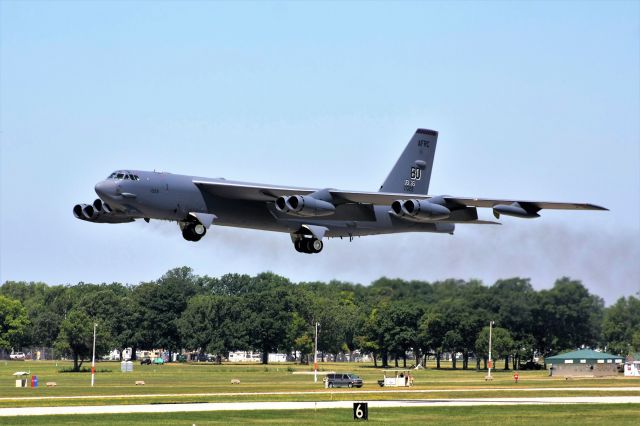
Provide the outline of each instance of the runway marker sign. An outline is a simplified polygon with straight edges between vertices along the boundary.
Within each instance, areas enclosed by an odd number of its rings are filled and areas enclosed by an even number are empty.
[[[368,420],[368,403],[364,402],[354,402],[353,405],[353,419],[356,420]]]

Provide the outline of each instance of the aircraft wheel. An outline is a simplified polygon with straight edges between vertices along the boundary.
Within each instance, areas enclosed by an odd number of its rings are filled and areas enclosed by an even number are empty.
[[[294,243],[294,247],[296,251],[301,253],[303,252],[302,241],[303,240],[296,240]]]
[[[304,252],[308,254],[314,253],[313,240],[314,239],[307,239],[303,240],[303,246],[302,244],[303,250]]]
[[[206,228],[202,224],[196,223],[198,224],[190,224],[186,226],[183,230],[183,238],[188,241],[196,242],[200,240],[206,233]]]
[[[183,238],[188,241],[194,241],[191,233],[189,228],[187,227],[185,227],[182,232]]]
[[[313,253],[318,253],[322,251],[323,247],[323,242],[320,240],[314,238],[312,241],[311,246],[313,250]]]
[[[205,235],[206,233],[206,229],[203,224],[198,223],[198,224],[193,225],[193,233],[201,237]]]

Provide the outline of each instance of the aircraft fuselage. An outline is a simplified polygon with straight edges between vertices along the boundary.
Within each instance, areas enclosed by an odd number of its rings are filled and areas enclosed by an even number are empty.
[[[193,181],[220,182],[227,184],[248,185],[246,183],[217,178],[205,178],[161,172],[130,170],[125,172],[139,179],[123,179],[109,178],[95,184],[95,191],[101,199],[116,210],[131,217],[173,221],[187,221],[192,213],[209,214],[214,211],[213,225],[228,226],[292,233],[298,231],[302,225],[314,225],[330,228],[324,235],[330,237],[344,237],[380,234],[395,232],[430,232],[451,233],[455,230],[453,224],[445,224],[410,222],[398,219],[391,213],[388,205],[355,206],[351,205],[338,206],[334,215],[330,217],[310,218],[298,218],[278,212],[273,203],[220,197],[201,191]],[[310,189],[300,188],[306,192]],[[357,220],[349,219],[357,216]]]

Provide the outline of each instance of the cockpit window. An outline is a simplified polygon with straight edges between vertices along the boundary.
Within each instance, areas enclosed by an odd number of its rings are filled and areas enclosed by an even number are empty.
[[[109,175],[110,176],[106,179],[130,180],[134,180],[136,181],[140,180],[139,176],[133,174],[127,171],[116,171]]]

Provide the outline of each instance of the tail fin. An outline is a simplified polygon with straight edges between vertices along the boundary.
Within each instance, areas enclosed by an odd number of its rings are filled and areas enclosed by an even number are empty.
[[[388,176],[380,188],[380,192],[428,194],[428,190],[438,135],[437,131],[422,129],[417,130]]]

